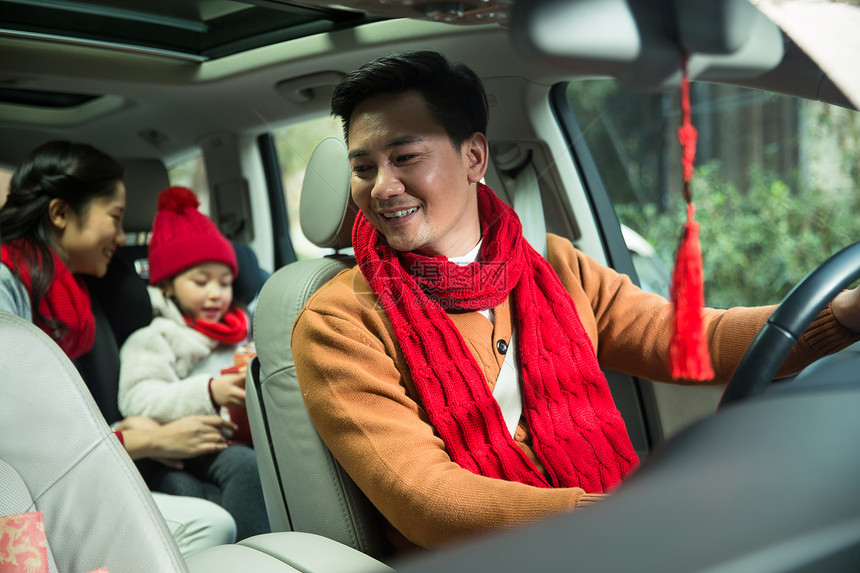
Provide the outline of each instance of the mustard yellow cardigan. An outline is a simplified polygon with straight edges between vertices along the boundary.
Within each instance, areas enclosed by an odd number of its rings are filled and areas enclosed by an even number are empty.
[[[292,346],[298,379],[312,420],[329,449],[397,533],[392,538],[396,546],[436,547],[483,532],[519,525],[587,505],[601,497],[576,488],[545,489],[476,475],[452,463],[417,399],[411,376],[390,324],[357,267],[340,273],[311,298],[293,326]],[[573,300],[602,367],[655,381],[669,381],[668,348],[671,329],[671,304],[659,296],[643,292],[624,275],[602,266],[561,237],[548,235],[548,259]],[[717,384],[727,382],[748,345],[775,307],[705,310],[705,322]],[[450,315],[492,388],[504,359],[495,342],[510,339],[512,315],[507,301],[495,309],[495,325],[477,312]],[[858,338],[837,323],[828,307],[815,321],[790,356],[780,374],[794,373],[815,359],[841,349]],[[528,429],[522,418],[514,439],[535,462]]]

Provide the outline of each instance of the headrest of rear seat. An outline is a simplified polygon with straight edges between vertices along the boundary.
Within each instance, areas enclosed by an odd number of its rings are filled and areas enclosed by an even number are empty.
[[[126,189],[126,210],[123,222],[124,230],[129,233],[149,232],[156,212],[158,193],[170,185],[167,169],[160,160],[149,158],[137,158],[135,159],[125,159],[120,161],[125,171],[123,179]]]
[[[317,145],[309,161],[303,182],[300,203],[300,220],[302,230],[307,238],[318,247],[338,250],[350,247],[352,227],[358,208],[352,200],[350,192],[351,169],[349,164],[347,148],[341,139],[332,137],[324,140]]]

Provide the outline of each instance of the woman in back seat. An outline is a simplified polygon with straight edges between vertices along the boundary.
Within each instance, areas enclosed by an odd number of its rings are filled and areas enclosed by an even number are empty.
[[[121,227],[126,202],[121,166],[109,156],[86,144],[55,141],[43,145],[28,154],[12,176],[7,203],[0,210],[0,229],[2,236],[0,275],[0,308],[33,322],[48,334],[71,359],[89,352],[95,338],[95,323],[90,306],[89,296],[81,275],[104,276],[112,254],[126,241]],[[133,460],[148,457],[161,459],[168,464],[175,464],[182,459],[224,449],[229,425],[217,416],[193,416],[163,425],[142,417],[123,419],[115,428],[115,433]],[[190,497],[154,494],[155,499],[184,556],[209,546],[234,542],[237,528],[229,513],[210,501]]]

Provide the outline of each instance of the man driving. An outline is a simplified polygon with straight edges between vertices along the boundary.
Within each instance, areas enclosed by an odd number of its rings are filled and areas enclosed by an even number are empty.
[[[384,56],[347,75],[334,91],[331,113],[342,118],[352,171],[351,193],[360,210],[352,233],[357,265],[339,274],[312,297],[294,324],[292,347],[297,374],[310,416],[329,449],[388,522],[394,548],[439,546],[480,533],[518,525],[587,506],[619,485],[639,464],[601,368],[670,383],[669,356],[673,306],[665,298],[641,291],[629,278],[597,263],[562,237],[548,234],[546,259],[525,242],[517,215],[481,182],[488,165],[487,102],[482,83],[470,69],[432,50]],[[860,292],[842,292],[815,320],[779,372],[783,377],[860,339]],[[773,307],[702,311],[717,384],[726,382]]]

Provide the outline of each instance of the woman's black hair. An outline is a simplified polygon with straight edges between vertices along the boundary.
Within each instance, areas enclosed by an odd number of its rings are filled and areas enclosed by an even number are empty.
[[[32,282],[31,304],[35,323],[46,328],[57,340],[67,331],[66,325],[57,320],[43,316],[39,311],[39,305],[54,279],[55,270],[51,253],[52,236],[49,206],[52,200],[60,199],[80,218],[85,216],[94,198],[112,196],[123,176],[123,167],[107,154],[87,144],[64,141],[51,141],[32,150],[21,162],[12,176],[7,202],[0,211],[0,228],[4,245],[22,238],[21,245]],[[20,278],[20,270],[13,268],[12,272]]]
[[[367,63],[360,68],[346,75],[336,87],[331,100],[331,114],[342,118],[345,140],[347,140],[350,121],[353,112],[358,105],[369,98],[384,94],[400,93],[411,90],[418,90],[424,98],[432,118],[444,128],[454,148],[459,150],[463,141],[476,132],[486,134],[488,119],[488,104],[483,84],[474,72],[464,64],[450,61],[442,54],[429,50],[425,50],[385,56]]]

